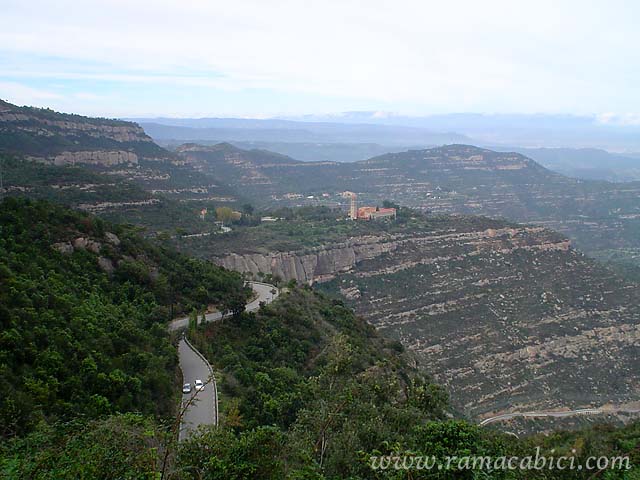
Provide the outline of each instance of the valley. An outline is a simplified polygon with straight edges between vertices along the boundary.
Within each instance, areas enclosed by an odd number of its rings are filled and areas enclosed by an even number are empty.
[[[71,166],[54,158],[22,159],[5,158],[5,181],[10,193],[64,202],[111,220],[130,222],[148,228],[147,232],[183,230],[169,242],[184,252],[206,258],[227,269],[263,279],[314,285],[334,296],[344,297],[371,325],[407,346],[424,368],[451,392],[454,407],[472,419],[512,411],[620,403],[634,400],[638,392],[632,365],[638,346],[638,289],[631,279],[584,256],[579,250],[602,256],[618,251],[618,260],[638,247],[635,232],[640,206],[637,185],[574,180],[552,172],[518,153],[502,153],[461,145],[388,154],[353,163],[303,162],[264,150],[244,150],[226,143],[207,146],[184,144],[171,153],[154,145],[134,124],[101,125],[100,120],[29,110],[16,110],[4,116],[5,128],[33,135],[30,125],[57,129],[44,136],[54,138],[90,133],[81,142],[86,152],[96,138],[101,142],[124,142],[135,159],[124,164],[101,163],[78,156]],[[269,205],[279,221],[261,224],[249,216],[247,225],[238,225],[224,235],[189,235],[185,233],[216,232],[214,222],[194,222],[195,207],[237,201],[236,190],[263,208]],[[340,211],[346,203],[342,191],[356,191],[359,205],[390,199],[417,209],[401,208],[398,222],[348,222]],[[499,218],[530,222],[522,226]],[[307,211],[289,207],[308,204]],[[156,157],[145,156],[155,148]]]
[[[347,300],[365,319],[386,335],[399,340],[416,354],[420,364],[451,392],[452,404],[466,415],[476,419],[510,411],[595,406],[624,403],[635,400],[639,393],[634,364],[640,350],[639,286],[576,250],[567,238],[543,227],[512,224],[481,217],[433,216],[402,210],[398,223],[297,219],[269,226],[240,229],[226,239],[194,239],[187,248],[227,268],[261,278],[316,284],[318,289]],[[322,244],[322,232],[333,239]]]
[[[620,2],[337,2],[35,1],[3,1],[0,22],[0,480],[640,480],[640,95],[637,59],[639,4]]]

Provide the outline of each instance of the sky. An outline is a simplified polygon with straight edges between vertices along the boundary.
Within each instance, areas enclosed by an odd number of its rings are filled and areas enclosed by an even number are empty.
[[[127,0],[30,0],[0,0],[0,98],[21,105],[47,106],[61,111],[112,117],[170,116],[183,117],[223,116],[258,117],[365,110],[421,115],[461,112],[498,113],[562,113],[597,116],[612,121],[640,123],[640,27],[640,3],[635,0],[436,1],[276,0]]]

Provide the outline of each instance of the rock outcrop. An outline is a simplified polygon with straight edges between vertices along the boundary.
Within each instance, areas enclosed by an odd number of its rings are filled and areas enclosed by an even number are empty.
[[[242,255],[232,254],[213,260],[220,265],[231,270],[255,274],[270,274],[286,280],[295,280],[300,283],[310,284],[334,278],[336,274],[351,271],[357,262],[387,253],[396,248],[397,242],[390,238],[371,236],[354,239],[327,247],[320,247],[307,252],[280,252],[267,255],[261,254],[248,254]]]
[[[371,324],[402,343],[414,353],[419,363],[450,390],[453,405],[473,418],[506,412],[581,407],[636,401],[640,398],[640,379],[636,368],[640,337],[640,292],[638,287],[572,248],[568,239],[544,227],[474,224],[460,217],[451,217],[429,230],[354,237],[337,243],[297,251],[227,255],[217,259],[218,264],[243,272],[269,274],[306,283],[318,282],[317,288],[341,295]]]
[[[137,164],[140,156],[151,160],[174,160],[175,156],[156,145],[140,126],[134,123],[110,119],[85,117],[78,115],[58,113],[48,109],[21,107],[0,101],[0,151],[20,155],[38,161],[60,165],[88,164],[109,167],[126,164]]]
[[[430,246],[446,243],[454,244],[461,242],[474,248],[468,255],[476,255],[483,250],[492,250],[506,253],[515,249],[530,250],[569,250],[570,242],[565,239],[551,238],[551,232],[541,227],[522,227],[518,228],[490,229],[481,231],[460,233],[436,233],[429,235],[398,235],[364,236],[350,239],[343,242],[301,251],[286,252],[237,254],[233,253],[213,259],[216,263],[228,269],[254,275],[267,274],[287,280],[295,280],[300,283],[311,284],[332,279],[339,274],[353,271],[358,263],[385,255],[392,255],[399,247],[415,249],[420,249],[423,254],[419,259],[401,259],[385,268],[385,273],[391,273],[415,266],[444,260],[442,257],[429,255]],[[369,276],[381,273],[363,272],[359,275]]]
[[[46,159],[56,165],[65,165],[86,164],[108,166],[108,167],[123,164],[138,164],[138,157],[135,153],[121,150],[115,151],[86,151],[64,152],[55,156],[51,159]]]

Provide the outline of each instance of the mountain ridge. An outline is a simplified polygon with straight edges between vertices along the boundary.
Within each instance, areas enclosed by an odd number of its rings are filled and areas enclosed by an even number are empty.
[[[172,154],[156,145],[138,124],[113,119],[95,118],[56,112],[52,110],[30,107],[20,107],[3,101],[0,105],[0,152],[20,155],[39,161],[58,165],[89,164],[107,166],[137,164],[140,159],[157,160],[172,160]]]

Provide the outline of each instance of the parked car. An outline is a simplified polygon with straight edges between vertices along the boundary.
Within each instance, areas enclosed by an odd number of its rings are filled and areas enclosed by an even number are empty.
[[[182,388],[182,390],[183,394],[187,394],[191,393],[192,389],[191,384],[189,383],[185,383]]]
[[[204,389],[204,385],[202,380],[198,379],[196,379],[194,383],[194,384],[196,391],[200,391]]]

